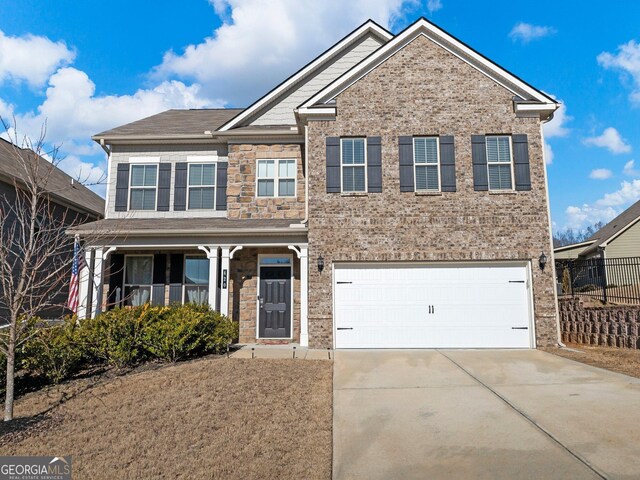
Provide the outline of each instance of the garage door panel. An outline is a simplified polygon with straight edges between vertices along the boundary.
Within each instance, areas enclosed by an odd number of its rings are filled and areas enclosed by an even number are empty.
[[[335,272],[335,300],[336,348],[482,348],[530,347],[528,291],[525,266],[474,267],[466,266],[433,267],[417,266],[394,266],[379,264],[373,266],[337,266]]]

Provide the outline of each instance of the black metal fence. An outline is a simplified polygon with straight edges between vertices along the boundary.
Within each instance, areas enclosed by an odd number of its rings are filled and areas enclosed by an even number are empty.
[[[640,304],[640,257],[628,257],[624,258],[599,258],[568,260],[556,260],[556,274],[560,293],[567,295],[586,297],[602,301],[603,303]]]

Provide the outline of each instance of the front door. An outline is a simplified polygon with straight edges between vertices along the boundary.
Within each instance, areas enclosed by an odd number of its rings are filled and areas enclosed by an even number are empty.
[[[291,267],[275,266],[261,266],[260,271],[260,280],[258,300],[259,302],[259,338],[290,338],[291,334]]]

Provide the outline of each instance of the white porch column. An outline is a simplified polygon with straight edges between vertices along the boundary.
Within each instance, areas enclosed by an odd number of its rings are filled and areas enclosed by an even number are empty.
[[[90,275],[91,255],[92,251],[89,249],[85,249],[85,266],[80,271],[78,275],[79,279],[78,294],[78,306],[77,315],[79,319],[87,319],[89,294],[90,282]]]
[[[101,306],[102,302],[101,294],[102,292],[103,257],[103,248],[95,248],[95,257],[93,269],[92,295],[91,312],[91,318],[95,318]]]
[[[219,311],[224,315],[229,316],[229,289],[228,291],[230,272],[229,273],[230,257],[230,246],[221,246],[221,289],[220,306]]]
[[[308,247],[301,246],[299,258],[300,260],[300,345],[306,347],[308,346]]]
[[[209,274],[208,297],[208,302],[211,308],[216,311],[219,311],[219,307],[217,303],[218,268],[218,246],[198,246],[198,249],[205,253],[209,261]]]

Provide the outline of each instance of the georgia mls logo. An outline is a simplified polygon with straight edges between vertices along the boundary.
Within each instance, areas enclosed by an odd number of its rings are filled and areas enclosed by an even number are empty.
[[[63,457],[39,457],[35,456],[15,457],[0,457],[0,480],[71,480],[71,456]]]

